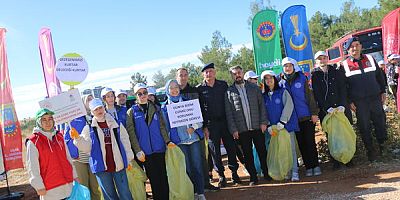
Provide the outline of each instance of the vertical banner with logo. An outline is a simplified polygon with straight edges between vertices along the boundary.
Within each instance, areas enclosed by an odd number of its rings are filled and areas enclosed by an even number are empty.
[[[11,88],[9,75],[5,43],[5,37],[6,29],[0,27],[0,134],[1,146],[3,153],[3,160],[4,166],[6,171],[19,168],[23,168],[22,151],[22,141],[20,125],[16,114],[12,92]]]
[[[295,5],[288,8],[284,11],[282,15],[281,24],[286,55],[296,60],[299,66],[306,76],[310,77],[310,73],[313,67],[313,55],[311,41],[307,21],[306,15],[305,6],[301,5]]]
[[[280,34],[278,20],[278,15],[277,11],[273,10],[264,10],[257,13],[254,17],[252,23],[252,32],[254,55],[256,72],[259,76],[264,70],[273,70],[277,74],[282,72],[282,68],[281,63],[282,57],[280,43]]]
[[[61,93],[61,90],[60,83],[56,76],[55,70],[56,60],[54,51],[52,38],[50,29],[48,28],[43,28],[40,30],[39,37],[39,48],[41,59],[44,77],[47,91],[47,95],[48,97],[52,97],[57,95]]]
[[[386,62],[387,60],[387,56],[391,54],[399,54],[400,52],[400,39],[399,41],[400,33],[400,24],[399,26],[400,18],[400,8],[397,8],[385,16],[382,21],[383,46],[384,58]]]

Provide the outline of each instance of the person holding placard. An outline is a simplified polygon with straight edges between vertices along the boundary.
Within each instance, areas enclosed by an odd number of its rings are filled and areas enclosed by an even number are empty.
[[[137,160],[139,161],[139,165],[144,165],[146,173],[150,181],[153,197],[156,200],[165,200],[169,199],[169,187],[166,169],[165,155],[166,147],[171,148],[177,146],[169,139],[164,119],[163,119],[161,111],[155,104],[148,100],[148,95],[147,86],[143,83],[139,83],[134,86],[134,92],[137,98],[137,103],[130,108],[127,113],[127,128],[131,144],[131,148],[136,154]]]
[[[80,151],[90,154],[90,165],[91,171],[95,174],[103,194],[104,199],[107,200],[121,199],[132,200],[132,196],[129,187],[126,173],[126,169],[131,167],[129,163],[134,160],[134,155],[130,147],[131,146],[128,134],[124,126],[119,123],[108,113],[107,114],[101,100],[96,98],[89,103],[89,107],[93,116],[91,124],[84,127],[80,136],[77,132],[71,132],[71,136],[74,140],[74,143]]]
[[[71,194],[73,185],[72,182],[78,177],[68,149],[66,146],[62,133],[54,129],[55,122],[53,118],[54,112],[44,108],[36,112],[36,125],[33,130],[33,134],[27,138],[26,143],[27,154],[26,155],[27,169],[29,176],[29,181],[32,186],[40,197],[41,200],[63,199],[68,198]]]
[[[113,116],[116,121],[123,124],[126,128],[126,117],[127,107],[118,105],[117,104],[115,101],[115,93],[113,89],[111,88],[104,88],[101,92],[101,96],[105,104],[106,110],[106,112]]]
[[[68,147],[70,153],[73,160],[73,163],[75,167],[81,184],[87,187],[90,191],[90,195],[92,200],[101,200],[101,194],[99,190],[99,186],[95,175],[91,172],[89,164],[89,160],[90,154],[80,151],[73,143],[73,139],[71,138],[71,134],[73,135],[72,131],[74,131],[81,135],[83,129],[86,125],[90,125],[92,118],[89,107],[89,102],[93,100],[93,96],[91,94],[87,95],[83,95],[82,98],[83,103],[88,114],[75,119],[70,122],[71,128],[68,124],[65,131],[64,138]]]
[[[162,106],[163,115],[166,122],[166,126],[170,137],[173,142],[178,145],[184,154],[185,155],[186,171],[192,182],[194,186],[195,195],[195,199],[201,200],[205,199],[204,192],[204,180],[203,175],[201,151],[200,140],[204,138],[204,135],[202,129],[202,123],[197,123],[171,128],[169,124],[169,119],[168,115],[167,106],[168,105],[184,101],[186,100],[180,94],[180,89],[178,84],[176,80],[169,80],[166,84],[165,89],[167,98],[166,104]]]

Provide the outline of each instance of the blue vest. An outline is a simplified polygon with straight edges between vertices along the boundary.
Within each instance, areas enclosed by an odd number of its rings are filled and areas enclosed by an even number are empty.
[[[271,125],[276,125],[280,120],[284,107],[283,100],[283,96],[285,89],[281,88],[275,91],[274,91],[271,97],[266,93],[262,96],[264,96],[264,101],[266,108],[267,116],[269,120]],[[286,123],[285,128],[288,132],[297,131],[299,130],[298,121],[295,111],[294,109],[288,122]]]
[[[92,173],[103,172],[105,171],[105,167],[102,153],[98,134],[97,129],[96,127],[90,127],[90,135],[92,143],[91,154],[90,153],[89,163]],[[120,138],[120,129],[118,128],[114,128],[114,129],[109,131],[113,131],[116,140],[118,145],[119,150],[121,154],[124,166],[125,169],[128,165],[128,163],[126,153],[123,145]]]
[[[70,153],[71,157],[74,159],[78,159],[79,157],[79,152],[77,147],[73,144],[73,140],[70,136],[70,130],[71,130],[69,126],[67,126],[65,131],[64,138]],[[71,126],[75,128],[80,135],[83,129],[86,125],[87,124],[85,116],[82,116],[71,121]]]
[[[298,76],[294,79],[290,85],[289,85],[288,81],[285,82],[285,86],[286,88],[289,92],[290,93],[293,100],[294,106],[297,116],[298,119],[305,117],[310,117],[311,115],[305,94],[305,87],[309,87],[307,82],[307,78],[305,77],[303,73],[297,72]]]
[[[181,143],[181,139],[178,132],[178,128],[177,127],[173,128],[170,128],[169,121],[169,119],[166,105],[165,103],[162,107],[163,115],[164,118],[166,123],[167,131],[169,132],[169,136],[171,141],[176,144],[180,144]],[[197,129],[193,132],[196,133],[198,135],[199,139],[203,139],[204,138],[204,134],[201,127]]]
[[[123,106],[118,106],[117,108],[118,124],[122,123],[124,126],[125,128],[126,126],[127,110],[127,107]]]
[[[149,155],[155,153],[162,153],[166,151],[166,145],[164,140],[161,134],[160,128],[160,124],[159,120],[160,120],[159,112],[155,112],[151,121],[150,125],[147,124],[145,118],[144,114],[139,107],[139,105],[132,106],[133,110],[133,118],[135,126],[135,130],[136,136],[139,142],[139,144],[145,155]]]

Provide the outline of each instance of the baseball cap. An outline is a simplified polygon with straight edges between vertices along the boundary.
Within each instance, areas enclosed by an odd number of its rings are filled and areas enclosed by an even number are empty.
[[[256,78],[260,77],[253,71],[247,71],[244,76],[244,79],[247,80],[250,78],[258,79]]]
[[[276,75],[272,70],[266,70],[264,71],[263,71],[261,75],[262,79],[267,75],[273,76],[277,76]]]
[[[315,54],[314,59],[316,59],[320,56],[328,56],[325,51],[319,51]]]
[[[101,97],[104,97],[107,93],[112,92],[113,92],[115,91],[111,88],[105,87],[107,88],[103,88],[101,92]]]
[[[134,93],[136,94],[138,90],[143,89],[147,89],[147,85],[143,83],[137,83],[134,87]]]
[[[156,89],[153,87],[148,87],[147,90],[149,95],[156,95]]]
[[[127,95],[127,92],[124,90],[121,89],[117,90],[118,91],[114,94],[117,96],[121,94],[123,94]]]
[[[44,115],[46,114],[53,115],[54,115],[54,112],[49,110],[50,109],[44,108],[40,109],[37,113],[36,112],[35,119],[39,119],[40,118]]]
[[[89,109],[92,110],[92,111],[101,106],[104,106],[102,100],[98,98],[94,98],[91,102],[90,100],[89,107]]]

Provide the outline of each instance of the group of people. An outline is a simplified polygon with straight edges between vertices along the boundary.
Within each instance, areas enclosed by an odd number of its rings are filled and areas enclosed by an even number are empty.
[[[348,120],[352,122],[351,111],[356,113],[358,127],[367,151],[368,160],[374,161],[381,152],[387,137],[385,115],[382,105],[385,101],[386,79],[377,62],[370,56],[361,53],[362,46],[356,37],[347,40],[344,46],[350,56],[339,65],[328,65],[328,55],[323,51],[318,51],[315,55],[315,67],[311,73],[311,80],[302,72],[294,59],[287,57],[282,60],[283,70],[281,74],[277,74],[270,70],[263,71],[260,77],[253,72],[244,73],[241,66],[234,66],[229,69],[233,82],[231,86],[225,81],[216,79],[216,69],[213,63],[205,65],[202,69],[203,81],[195,87],[188,84],[189,73],[187,68],[179,68],[176,72],[176,79],[167,81],[165,88],[167,99],[161,106],[149,93],[148,87],[142,83],[135,84],[133,92],[136,96],[136,103],[130,107],[126,106],[127,93],[121,90],[115,91],[110,88],[104,88],[101,94],[102,99],[95,98],[91,95],[84,95],[82,99],[88,114],[73,120],[67,127],[64,134],[54,129],[53,111],[42,109],[36,114],[36,127],[27,141],[27,166],[31,184],[42,199],[66,199],[71,192],[73,179],[89,188],[92,199],[132,199],[126,171],[132,167],[132,162],[136,162],[145,171],[150,183],[153,199],[169,199],[169,189],[175,185],[169,185],[165,159],[166,151],[171,148],[179,148],[185,156],[186,172],[194,187],[194,195],[187,198],[205,199],[204,192],[209,191],[217,191],[227,184],[220,146],[222,141],[226,151],[233,184],[243,184],[238,172],[238,157],[250,175],[249,186],[255,185],[259,182],[252,148],[256,149],[264,181],[272,181],[268,173],[266,136],[273,133],[272,125],[279,130],[286,129],[290,135],[291,150],[293,157],[293,166],[287,176],[290,181],[300,181],[298,156],[302,157],[305,167],[305,176],[318,176],[322,174],[318,159],[318,154],[315,141],[315,123],[338,107],[345,111]],[[170,128],[167,105],[195,99],[199,100],[204,122]],[[380,150],[374,149],[370,125],[372,120]],[[210,183],[213,168],[219,174],[218,188]],[[296,154],[297,142],[301,156]],[[334,166],[338,167],[341,163],[335,162]]]

